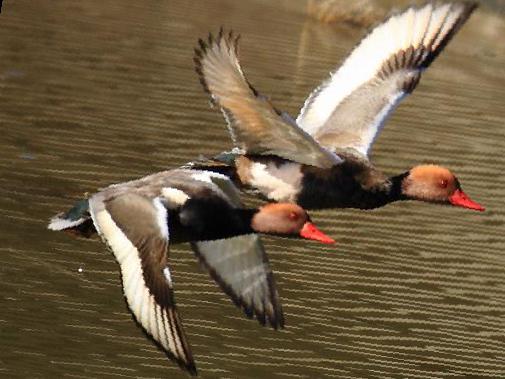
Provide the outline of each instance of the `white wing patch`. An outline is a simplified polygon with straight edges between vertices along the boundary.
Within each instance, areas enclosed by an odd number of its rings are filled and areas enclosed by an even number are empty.
[[[305,102],[296,121],[305,130],[313,136],[321,128],[330,117],[337,106],[347,97],[362,85],[376,77],[384,62],[390,57],[410,47],[416,48],[425,47],[425,56],[420,61],[420,65],[428,53],[437,49],[442,41],[452,30],[461,17],[468,17],[469,13],[464,16],[467,11],[471,12],[473,5],[464,3],[453,3],[438,5],[429,3],[419,9],[411,8],[400,14],[391,17],[382,24],[378,26],[359,43],[344,62],[341,67],[331,74],[330,78],[312,92]]]
[[[391,97],[389,101],[375,117],[373,122],[366,131],[366,136],[361,140],[365,142],[363,145],[354,147],[365,156],[368,156],[370,149],[382,128],[389,115],[394,111],[401,101],[407,94],[402,91]]]
[[[160,198],[156,198],[154,199],[153,200],[153,204],[156,210],[157,222],[162,237],[168,240],[169,238],[168,222],[167,217],[168,217],[166,208],[165,207],[161,201]]]
[[[271,200],[293,202],[298,194],[302,177],[299,164],[293,163],[287,163],[278,167],[273,163],[264,164],[262,163],[256,162],[252,164],[250,172],[251,177],[250,182],[251,185],[259,190]]]
[[[403,35],[404,31],[400,29],[398,17],[392,17],[385,23],[377,27],[360,43],[337,71],[332,73],[329,79],[307,99],[296,121],[303,129],[313,135],[326,121],[331,115],[337,104],[338,104],[360,86],[376,76],[383,62],[403,47],[403,41],[395,40],[394,36]]]
[[[156,302],[154,297],[150,292],[143,277],[142,264],[139,251],[116,224],[109,213],[100,201],[95,202],[90,201],[90,211],[95,227],[106,244],[110,247],[120,266],[122,277],[124,294],[130,309],[136,318],[146,331],[168,351],[175,357],[189,365],[194,364],[191,356],[184,347],[187,343],[182,339],[186,339],[180,328],[179,321],[175,308],[164,309]],[[166,211],[159,199],[155,199],[154,203],[161,218]],[[166,228],[166,223],[158,223]],[[162,231],[168,235],[168,230]],[[167,283],[171,286],[171,280]]]

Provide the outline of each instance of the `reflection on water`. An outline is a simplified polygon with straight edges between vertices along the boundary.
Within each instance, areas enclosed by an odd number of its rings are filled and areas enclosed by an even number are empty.
[[[346,26],[323,26],[304,18],[304,2],[166,1],[129,2],[107,1],[33,3],[27,0],[6,3],[0,18],[0,211],[0,377],[185,377],[133,324],[122,298],[117,264],[99,241],[76,240],[44,229],[48,218],[88,190],[181,164],[201,154],[213,154],[231,146],[219,113],[210,109],[192,68],[192,49],[197,38],[224,25],[242,32],[242,61],[249,78],[281,108],[296,114],[306,95],[344,57],[363,32]],[[340,242],[335,247],[271,238],[265,239],[278,280],[288,327],[279,333],[244,318],[199,267],[187,246],[176,246],[171,253],[177,299],[202,377],[428,377],[447,377],[465,373],[480,377],[505,377],[505,322],[504,147],[505,44],[501,43],[505,30],[503,18],[481,11],[475,14],[426,74],[414,95],[401,104],[373,150],[376,163],[388,174],[402,171],[419,162],[437,162],[454,169],[464,184],[466,192],[489,209],[483,214],[446,207],[414,203],[395,204],[369,213],[351,210],[314,212],[317,222]]]

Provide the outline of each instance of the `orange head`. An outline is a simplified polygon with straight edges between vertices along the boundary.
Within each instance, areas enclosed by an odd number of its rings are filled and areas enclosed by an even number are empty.
[[[252,219],[251,226],[254,231],[262,233],[286,235],[298,235],[304,238],[318,241],[324,243],[334,243],[335,241],[319,230],[310,220],[310,218],[306,211],[298,205],[290,203],[270,203],[261,207]]]
[[[480,211],[484,211],[484,207],[470,199],[462,190],[459,182],[453,173],[444,167],[433,165],[421,165],[412,168],[402,182],[402,194],[410,199],[432,202],[441,202]]]

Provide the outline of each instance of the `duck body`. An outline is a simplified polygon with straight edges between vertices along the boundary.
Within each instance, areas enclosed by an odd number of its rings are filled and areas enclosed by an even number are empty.
[[[205,241],[230,238],[241,235],[255,233],[251,227],[250,222],[253,215],[253,211],[248,209],[240,209],[232,207],[229,203],[218,197],[214,198],[198,199],[190,199],[182,206],[179,209],[171,211],[172,215],[168,224],[173,236],[173,244],[197,241]]]
[[[218,174],[204,173],[197,171],[193,173],[182,170],[172,170],[154,174],[138,180],[113,185],[100,191],[89,199],[80,200],[65,214],[61,216],[60,220],[77,221],[76,225],[70,225],[70,231],[88,238],[97,232],[96,228],[90,213],[90,205],[97,201],[113,203],[119,199],[137,196],[148,199],[162,199],[161,203],[166,211],[166,225],[171,234],[169,245],[195,241],[221,239],[254,232],[250,226],[250,219],[253,214],[252,210],[237,208],[225,193],[211,181],[207,182],[206,178],[219,178],[225,182],[228,180]],[[123,208],[115,209],[127,223],[135,218],[134,209],[130,210],[128,201],[124,200]],[[195,177],[203,180],[193,181]]]
[[[106,187],[86,199],[78,201],[68,212],[59,214],[51,220],[48,228],[57,231],[67,231],[86,237],[98,233],[113,253],[120,267],[124,294],[129,308],[138,322],[167,355],[190,373],[196,375],[196,366],[175,303],[175,297],[170,269],[169,245],[189,241],[196,256],[220,287],[248,317],[255,317],[263,325],[269,324],[275,329],[284,327],[284,318],[274,278],[258,232],[291,236],[297,235],[327,243],[335,242],[314,227],[305,211],[295,204],[267,204],[258,209],[243,208],[238,191],[228,177],[211,171],[176,169],[158,173],[139,179]]]
[[[190,347],[177,310],[169,264],[169,245],[200,240],[215,240],[250,233],[233,245],[240,254],[240,242],[251,243],[252,249],[242,248],[245,270],[248,262],[261,266],[264,277],[258,286],[252,288],[250,297],[242,296],[240,284],[227,281],[227,273],[207,259],[206,254],[215,255],[222,253],[197,242],[193,247],[200,262],[209,269],[213,278],[251,318],[255,313],[261,323],[270,322],[275,328],[283,326],[282,311],[271,271],[260,241],[247,224],[239,215],[237,194],[228,179],[219,174],[201,171],[172,170],[158,173],[133,181],[112,185],[92,195],[89,199],[81,200],[68,212],[54,217],[49,225],[51,230],[65,230],[88,237],[97,232],[112,251],[121,268],[124,295],[130,310],[138,322],[170,358],[191,374],[196,375],[197,371]],[[255,297],[269,305],[269,309],[257,307]],[[240,267],[240,258],[233,263]],[[234,223],[227,224],[226,219]]]
[[[321,169],[309,166],[302,168],[303,176],[300,193],[297,198],[297,203],[308,209],[343,208],[374,209],[395,201],[403,199],[399,190],[400,186],[396,178],[389,178],[385,177],[366,161],[350,155],[341,155],[346,157],[344,162],[329,169]]]
[[[328,168],[316,167],[295,162],[272,156],[246,155],[236,155],[233,160],[224,160],[222,154],[206,162],[196,162],[189,166],[198,169],[206,168],[227,175],[234,180],[235,184],[241,188],[248,190],[254,190],[264,198],[273,201],[289,201],[294,202],[306,209],[347,208],[372,209],[383,206],[392,202],[405,199],[401,192],[401,180],[406,174],[401,174],[394,177],[386,177],[367,160],[351,152],[342,151],[337,154],[344,159],[342,163]]]
[[[209,163],[210,167],[233,177],[239,185],[250,188],[270,200],[295,202],[306,208],[346,208],[373,209],[398,200],[416,200],[438,203],[447,203],[476,210],[485,210],[482,206],[470,200],[462,190],[454,174],[440,166],[422,164],[390,178],[380,173],[370,161],[369,156],[372,147],[390,115],[406,96],[414,91],[425,71],[468,19],[477,6],[474,2],[429,3],[419,6],[412,6],[387,18],[368,33],[355,47],[341,65],[307,97],[296,119],[277,109],[267,97],[259,93],[247,79],[240,64],[238,50],[239,37],[232,32],[226,33],[221,29],[216,36],[210,34],[206,40],[200,39],[194,55],[195,69],[205,92],[209,94],[212,103],[220,109],[224,116],[234,145],[234,158],[223,153]]]

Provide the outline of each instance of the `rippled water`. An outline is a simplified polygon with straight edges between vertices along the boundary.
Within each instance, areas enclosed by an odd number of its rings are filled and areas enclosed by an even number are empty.
[[[192,49],[197,38],[224,24],[242,33],[242,61],[249,79],[281,108],[296,114],[306,95],[342,59],[364,31],[346,26],[327,26],[305,19],[303,1],[165,1],[123,2],[119,1],[37,2],[20,0],[4,2],[0,27],[0,377],[70,377],[81,378],[186,377],[134,326],[121,294],[118,266],[99,240],[80,240],[45,230],[47,218],[68,206],[86,191],[181,164],[202,154],[211,155],[231,146],[219,113],[210,109],[192,68]],[[315,221],[339,242],[334,248],[307,242],[265,238],[282,297],[288,328],[277,333],[244,318],[198,266],[188,247],[176,246],[171,252],[177,299],[202,378],[260,377],[339,378],[376,377],[505,377],[505,297],[504,168],[505,24],[503,18],[480,9],[428,71],[414,94],[399,108],[376,144],[373,159],[388,174],[401,172],[418,162],[437,162],[454,169],[468,194],[489,208],[484,214],[447,207],[408,202],[366,212],[354,210],[313,212]]]

